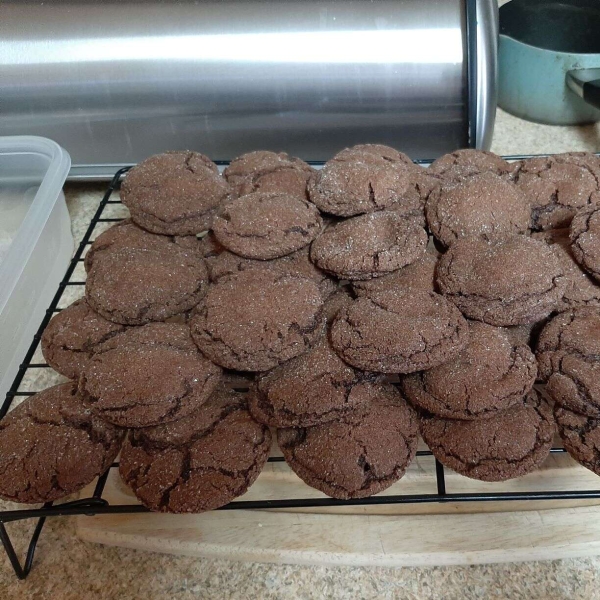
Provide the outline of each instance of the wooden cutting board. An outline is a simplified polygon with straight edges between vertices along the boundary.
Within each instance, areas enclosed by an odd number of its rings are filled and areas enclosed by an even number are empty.
[[[107,515],[77,518],[77,531],[80,538],[88,541],[158,552],[258,562],[400,566],[486,563],[552,559],[600,554],[600,500],[570,501],[528,501],[410,504],[275,510],[215,511],[198,515],[167,515],[159,514]],[[600,479],[564,454],[552,454],[537,472],[505,483],[485,483],[467,479],[446,469],[447,492],[582,490],[599,489]],[[283,463],[269,462],[257,481],[241,500],[325,497],[307,486]],[[434,459],[427,456],[416,458],[402,480],[383,494],[413,494],[434,493],[436,484]],[[112,469],[103,496],[113,504],[129,504],[138,502]]]

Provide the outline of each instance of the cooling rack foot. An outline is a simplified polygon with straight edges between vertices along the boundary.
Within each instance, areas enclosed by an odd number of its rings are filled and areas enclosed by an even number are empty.
[[[0,522],[0,540],[16,575],[21,580],[25,580],[31,570],[33,564],[34,556],[38,540],[45,523],[45,516],[38,520],[28,547],[24,566],[21,565],[4,523]]]

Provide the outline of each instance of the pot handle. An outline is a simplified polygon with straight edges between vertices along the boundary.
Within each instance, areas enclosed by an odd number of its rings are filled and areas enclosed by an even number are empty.
[[[590,105],[600,109],[600,68],[594,69],[578,69],[568,71],[566,75],[566,82],[568,87]]]

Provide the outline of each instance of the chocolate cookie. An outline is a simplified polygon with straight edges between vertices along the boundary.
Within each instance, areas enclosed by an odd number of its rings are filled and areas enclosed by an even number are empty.
[[[434,161],[429,168],[429,173],[439,177],[447,181],[458,181],[462,179],[483,173],[490,172],[502,176],[510,174],[513,170],[511,164],[492,152],[472,149],[462,149],[454,152],[443,155]]]
[[[114,323],[105,319],[92,310],[85,299],[80,299],[54,316],[45,329],[41,341],[41,347],[43,355],[48,364],[59,373],[70,379],[78,379],[82,371],[87,365],[96,348],[114,336],[125,331],[126,326]]]
[[[402,477],[416,453],[418,436],[416,414],[393,385],[386,383],[366,383],[359,385],[370,399],[370,408],[366,415],[358,419],[343,418],[313,427],[278,429],[277,434],[278,443],[287,463],[298,476],[309,485],[332,497],[343,499],[368,497],[386,489]]]
[[[323,310],[324,315],[327,322],[331,323],[339,311],[343,308],[348,306],[353,302],[354,298],[349,287],[345,285],[343,286],[339,286],[334,293],[333,293],[324,301]]]
[[[437,267],[437,282],[442,293],[455,304],[467,317],[498,326],[507,326],[533,323],[546,317],[560,305],[566,286],[564,272],[552,250],[543,242],[519,234],[502,239],[486,240],[479,238],[466,238],[456,241],[441,258]]]
[[[435,282],[435,272],[438,259],[437,255],[426,251],[421,258],[402,268],[387,275],[364,281],[352,281],[352,287],[357,296],[368,296],[372,293],[387,289],[397,288],[406,290],[411,289],[416,289],[428,292],[437,291],[437,286]]]
[[[0,421],[0,498],[21,503],[44,503],[62,498],[80,490],[108,469],[119,452],[123,436],[123,431],[99,419],[86,408],[78,394],[75,382],[68,382],[50,388],[27,399]]]
[[[198,239],[194,236],[170,236],[153,234],[135,225],[130,218],[116,224],[98,236],[90,247],[86,254],[84,263],[85,269],[89,272],[96,258],[120,249],[170,251],[174,244],[180,249],[196,254],[200,252]]]
[[[429,196],[425,207],[428,226],[433,235],[445,246],[449,246],[458,239],[473,236],[480,236],[488,239],[495,236],[526,233],[530,225],[531,211],[527,198],[513,183],[491,172],[486,172],[462,180],[445,183],[434,190]]]
[[[540,379],[547,382],[546,390],[551,397],[562,405],[577,412],[594,417],[600,417],[600,341],[600,308],[583,307],[558,314],[545,326],[539,337],[536,353],[538,358]]]
[[[320,237],[313,242],[310,254],[311,258],[319,268],[341,279],[363,280],[387,274],[415,261],[424,253],[428,240],[427,234],[418,222],[391,211],[383,211],[364,215],[329,225]]]
[[[125,427],[146,427],[180,419],[190,414],[205,402],[220,381],[221,369],[212,363],[199,352],[192,339],[187,325],[179,324],[154,323],[138,328],[129,330],[103,344],[92,357],[80,378],[79,387],[85,401],[92,411],[107,421]]]
[[[307,188],[307,182],[314,171],[309,165],[300,159],[282,152],[278,153],[267,151],[253,151],[245,154],[233,160],[224,172],[224,176],[235,192],[239,196],[257,192],[272,192],[283,193],[308,199]]]
[[[222,248],[221,252],[206,259],[210,280],[216,282],[223,277],[247,270],[275,270],[286,274],[303,276],[314,281],[318,285],[324,300],[338,288],[338,283],[316,266],[310,259],[309,254],[310,248],[307,246],[299,250],[285,256],[270,260],[261,260],[244,258]],[[208,240],[205,245],[205,250],[208,251]]]
[[[355,367],[369,371],[385,373],[407,373],[432,368],[454,358],[466,346],[468,339],[468,324],[455,306],[436,293],[417,290],[386,289],[366,297],[360,297],[349,306],[339,311],[331,326],[331,339],[333,347],[344,360]]]
[[[199,410],[180,420],[131,432],[121,454],[119,469],[121,477],[145,506],[154,511],[174,513],[198,513],[223,506],[247,491],[257,478],[268,458],[272,438],[269,429],[255,421],[248,412],[244,395],[219,387]]]
[[[569,153],[545,157],[539,157],[523,160],[515,176],[515,182],[529,197],[532,209],[532,229],[537,230],[545,230],[555,228],[568,227],[577,210],[596,201],[600,201],[600,161],[597,165],[578,153]]]
[[[262,260],[272,259],[287,255],[308,245],[323,229],[323,221],[316,207],[306,200],[283,193],[254,193],[242,197],[227,204],[213,220],[213,231],[216,238],[225,248],[243,257]]]
[[[400,162],[392,162],[385,160],[377,160],[373,153],[357,153],[346,150],[336,156],[325,164],[322,170],[316,172],[308,182],[308,192],[311,200],[322,212],[345,217],[387,209],[398,210],[401,214],[412,215],[418,213],[422,214],[422,201],[415,202],[411,192],[414,188],[413,179],[413,167]]]
[[[600,419],[583,415],[556,404],[554,408],[554,414],[560,436],[567,451],[578,463],[600,476]]]
[[[247,271],[223,278],[211,286],[207,295],[197,308],[190,324],[194,340],[203,353],[216,363],[227,368],[245,371],[265,371],[306,351],[321,336],[324,326],[323,303],[318,286],[310,279],[264,270],[260,271]]]
[[[417,166],[408,155],[388,146],[380,144],[360,144],[344,149],[335,155],[334,160],[341,161],[349,161],[358,159],[364,162],[371,160],[375,162],[385,161],[394,164],[405,165],[411,167]]]
[[[367,411],[370,397],[363,386],[357,385],[362,382],[374,379],[374,375],[361,372],[352,368],[341,360],[331,347],[328,336],[324,335],[318,343],[308,352],[293,359],[266,373],[258,374],[249,399],[250,412],[259,421],[273,427],[308,427],[339,419],[350,412],[357,411],[362,405]]]
[[[597,280],[600,281],[600,204],[593,204],[577,212],[571,223],[570,231],[571,249],[574,257],[577,262]]]
[[[593,280],[580,266],[576,261],[570,246],[569,229],[558,229],[534,233],[531,237],[546,241],[559,261],[564,273],[566,285],[563,297],[557,309],[559,311],[586,305],[600,306],[600,287]]]
[[[181,236],[194,235],[209,228],[216,210],[228,199],[232,191],[225,179],[219,174],[217,166],[205,156],[196,152],[176,151],[153,156],[143,161],[129,171],[121,186],[121,201],[129,208],[132,220],[141,227],[155,233]]]
[[[193,253],[178,249],[174,244],[170,251],[124,249],[112,251],[104,256],[103,260],[95,261],[88,275],[85,288],[87,301],[94,310],[107,319],[119,323],[130,325],[139,325],[154,321],[161,321],[169,317],[185,312],[197,305],[206,292],[208,275],[205,265],[201,258]]]
[[[425,414],[421,417],[420,432],[436,459],[446,466],[467,477],[484,481],[502,481],[522,476],[534,470],[542,464],[549,454],[553,440],[555,428],[551,407],[535,390],[531,390],[521,403],[488,418],[468,421],[446,419]]]
[[[504,329],[493,327],[484,323],[473,321],[469,323],[469,342],[462,352],[454,359],[427,371],[407,376],[402,380],[402,388],[407,399],[415,406],[430,413],[444,418],[469,420],[493,416],[519,402],[532,387],[537,376],[537,363],[529,347],[524,344],[516,345]]]

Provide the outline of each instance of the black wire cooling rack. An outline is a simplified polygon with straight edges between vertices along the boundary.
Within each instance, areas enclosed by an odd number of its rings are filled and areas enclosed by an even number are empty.
[[[150,511],[138,504],[127,505],[111,504],[103,496],[110,470],[118,467],[118,463],[113,463],[110,469],[98,479],[91,496],[57,505],[46,503],[40,508],[0,511],[0,540],[17,577],[24,580],[31,570],[37,543],[47,518],[51,517],[133,513],[145,513]],[[579,500],[600,499],[600,489],[467,493],[447,493],[444,467],[435,460],[436,487],[433,493],[415,494],[379,495],[363,499],[341,500],[326,498],[285,498],[265,500],[245,500],[235,501],[217,510],[285,509],[298,508],[431,503],[486,502],[536,500]],[[123,219],[103,216],[108,206],[120,204],[120,200],[111,199],[115,190],[119,189],[122,177],[131,167],[126,167],[117,171],[101,201],[53,299],[19,369],[16,377],[0,409],[0,419],[6,414],[16,398],[31,396],[37,392],[18,391],[25,376],[32,369],[51,369],[45,362],[33,362],[43,331],[54,314],[60,311],[59,305],[65,291],[69,286],[85,286],[85,281],[77,280],[76,270],[83,262],[86,249],[93,242],[99,225],[119,221]],[[25,562],[21,563],[6,528],[8,523],[28,519],[37,520],[25,556]],[[417,456],[431,456],[430,450],[417,451]],[[269,457],[269,462],[283,462],[283,457]],[[531,156],[510,156],[507,160],[520,160]],[[557,447],[551,450],[555,453],[563,453],[564,449]],[[425,165],[432,161],[419,161]]]

